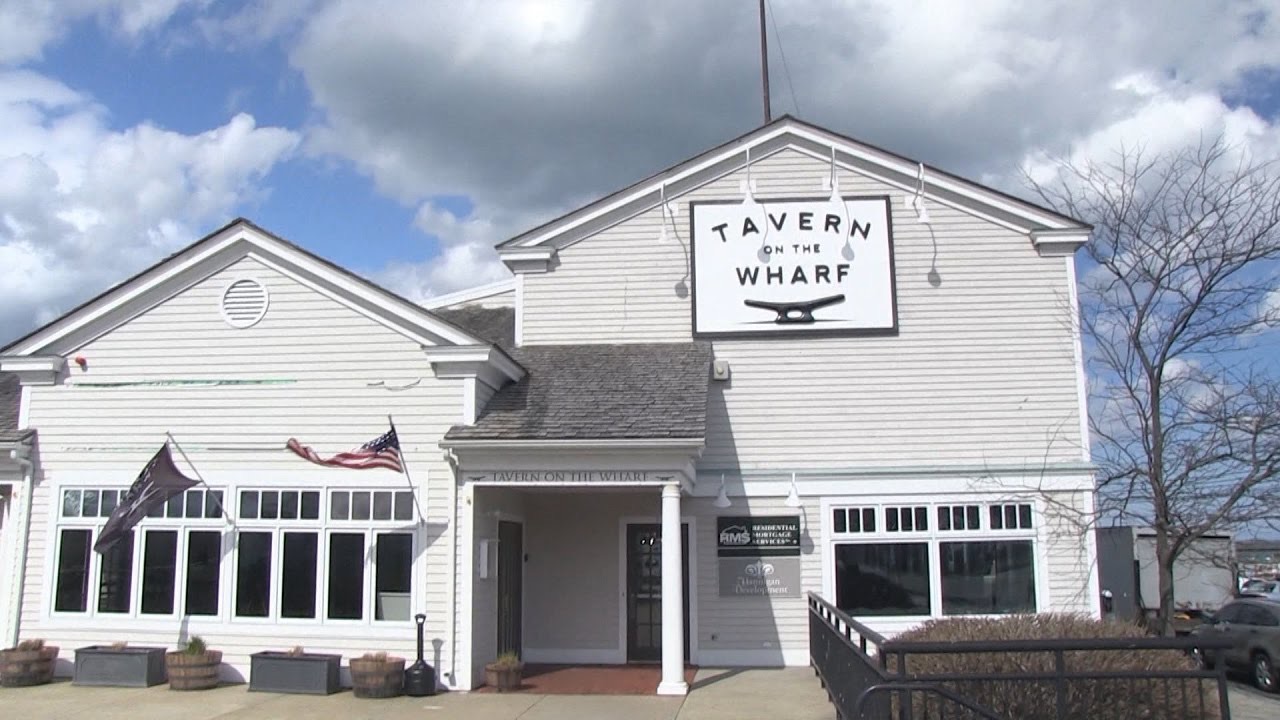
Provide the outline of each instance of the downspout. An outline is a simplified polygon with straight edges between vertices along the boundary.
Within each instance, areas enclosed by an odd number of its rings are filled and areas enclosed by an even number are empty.
[[[16,647],[19,639],[22,610],[22,600],[25,587],[29,539],[29,523],[33,502],[34,487],[33,482],[33,471],[34,463],[17,449],[11,449],[8,457],[22,468],[22,484],[23,500],[16,531],[20,541],[17,547],[17,555],[15,564],[16,578],[10,598],[10,636],[5,639],[7,647]]]
[[[458,689],[457,663],[457,647],[459,640],[459,624],[458,612],[459,606],[458,587],[460,555],[458,544],[459,537],[458,524],[458,459],[454,451],[446,449],[443,454],[450,468],[450,496],[451,510],[450,525],[452,539],[451,543],[450,582],[451,611],[450,616],[450,676],[453,689]]]

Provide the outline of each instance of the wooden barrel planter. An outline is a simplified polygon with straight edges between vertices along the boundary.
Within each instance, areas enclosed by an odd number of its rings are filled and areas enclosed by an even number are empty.
[[[405,660],[397,657],[387,657],[383,658],[351,658],[350,669],[354,696],[358,698],[368,698],[373,699],[397,697],[403,693]]]
[[[54,665],[59,653],[59,648],[55,646],[42,646],[31,649],[13,648],[0,651],[0,687],[26,687],[49,683],[53,677]]]
[[[188,691],[211,689],[217,687],[219,680],[219,670],[223,652],[215,650],[208,650],[201,653],[190,653],[182,651],[169,652],[166,656],[166,668],[171,690]]]

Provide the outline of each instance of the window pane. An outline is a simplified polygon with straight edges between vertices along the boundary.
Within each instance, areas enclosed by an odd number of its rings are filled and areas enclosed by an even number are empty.
[[[392,492],[380,491],[373,494],[373,519],[378,520],[390,520],[392,516]]]
[[[842,533],[847,532],[847,515],[845,509],[835,509],[833,513],[833,531],[837,533]]]
[[[207,491],[205,506],[204,518],[210,519],[220,517],[223,513],[223,491],[213,490],[215,491]]]
[[[885,508],[886,532],[898,532],[898,515],[897,508]]]
[[[171,518],[179,518],[183,517],[184,503],[184,494],[180,493],[166,500],[166,517]]]
[[[864,513],[854,509],[847,512],[850,525],[849,531],[856,533],[862,531],[862,523],[860,518],[862,518]]]
[[[204,496],[204,492],[200,490],[190,490],[186,492],[185,507],[185,517],[190,518],[200,518],[203,514]]]
[[[397,520],[413,520],[413,492],[397,492],[395,495],[395,503],[394,518]]]
[[[62,513],[63,517],[79,517],[81,505],[81,491],[77,490],[64,490],[63,508]]]
[[[835,548],[837,607],[854,616],[926,615],[930,613],[930,591],[928,549],[927,543],[881,543],[877,544],[839,544]]]
[[[411,617],[412,535],[406,533],[378,534],[377,541],[376,572],[376,597],[375,620],[407,621]]]
[[[185,612],[189,615],[218,615],[219,575],[221,560],[221,533],[208,531],[193,531],[188,534],[187,570],[185,597]]]
[[[87,608],[87,586],[91,531],[79,529],[61,530],[61,544],[58,561],[54,610],[62,612],[84,612]]]
[[[943,614],[981,614],[1034,612],[1036,608],[1033,551],[1031,541],[1013,541],[1009,542],[970,542],[941,544],[941,573]]]
[[[863,532],[876,533],[876,517],[874,509],[868,508],[863,510],[862,525]]]
[[[361,619],[363,614],[364,560],[364,535],[351,533],[332,533],[330,537],[328,603],[328,617],[338,619]]]
[[[298,515],[298,491],[283,491],[281,495],[280,517],[283,519],[297,519]]]
[[[1007,529],[1014,529],[1018,528],[1017,505],[1006,505],[1004,508],[1004,527]]]
[[[316,614],[316,591],[318,534],[313,532],[309,533],[286,532],[283,541],[283,556],[281,586],[281,616],[291,618],[314,618]]]
[[[951,509],[945,506],[937,507],[938,527],[939,531],[947,531],[951,529]]]
[[[99,613],[126,613],[130,611],[134,533],[130,531],[111,546],[101,557],[101,572],[98,604],[97,608]]]
[[[100,507],[100,517],[108,517],[117,506],[118,500],[118,492],[114,490],[103,491]]]
[[[272,537],[270,533],[262,532],[241,532],[238,537],[235,615],[249,617],[266,617],[269,611],[271,568]]]
[[[352,492],[352,520],[370,520],[370,492]]]
[[[99,493],[95,490],[84,490],[82,498],[82,517],[96,517],[98,514],[99,502]]]
[[[1032,519],[1031,506],[1027,504],[1018,506],[1019,518],[1019,527],[1023,529],[1032,529]]]
[[[1004,526],[1003,521],[1002,508],[997,505],[989,506],[989,511],[990,529],[996,530],[1003,529]]]
[[[331,507],[330,518],[333,520],[345,520],[349,519],[350,512],[349,507],[349,493],[345,492],[333,492],[331,495]]]
[[[279,493],[276,491],[263,491],[261,494],[260,517],[263,519],[277,519],[279,512]]]
[[[304,519],[318,519],[319,515],[319,500],[320,494],[316,491],[309,491],[301,493],[301,517]]]
[[[909,532],[915,529],[913,522],[913,514],[910,508],[900,508],[901,528],[904,532]]]
[[[168,615],[174,613],[174,606],[177,552],[177,531],[147,531],[145,535],[141,596],[141,612],[145,614],[159,614]]]
[[[242,491],[240,494],[240,500],[239,517],[242,519],[256,519],[258,516],[258,493],[255,491]]]
[[[967,524],[967,529],[974,530],[980,529],[980,511],[979,506],[976,505],[966,506]]]
[[[928,531],[928,515],[926,507],[918,507],[914,509],[915,515],[915,529],[918,531]]]

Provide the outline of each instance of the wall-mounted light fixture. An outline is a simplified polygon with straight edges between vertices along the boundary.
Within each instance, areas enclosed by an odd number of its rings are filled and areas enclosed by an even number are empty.
[[[802,503],[798,491],[796,480],[796,475],[793,471],[791,475],[790,490],[784,503],[787,507],[794,508],[801,507]]]
[[[722,473],[721,475],[719,491],[717,497],[713,503],[715,507],[722,509],[728,508],[732,504],[727,494],[724,474]]]
[[[925,202],[924,193],[925,171],[923,163],[918,163],[917,188],[914,196],[907,199],[907,203],[908,207],[915,211],[919,222],[927,225],[931,222]]]

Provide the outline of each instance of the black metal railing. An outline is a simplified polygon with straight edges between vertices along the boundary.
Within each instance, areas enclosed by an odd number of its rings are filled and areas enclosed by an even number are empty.
[[[895,678],[886,672],[883,662],[886,657],[880,649],[886,642],[882,636],[858,622],[814,593],[808,595],[810,627],[810,647],[811,663],[836,710],[839,720],[924,720],[928,718],[954,718],[958,720],[1004,720],[999,716],[936,683]]]
[[[907,642],[887,640],[812,592],[809,597],[811,662],[842,720],[930,720],[934,718],[972,718],[986,720],[1060,720],[1157,717],[1172,720],[1230,720],[1225,670],[1220,662],[1217,670],[1194,668],[1159,656],[1191,654],[1196,649],[1222,650],[1230,645],[1219,638],[1139,638],[957,642]],[[1145,670],[1131,670],[1132,662],[1115,662],[1117,653],[1143,653]]]

